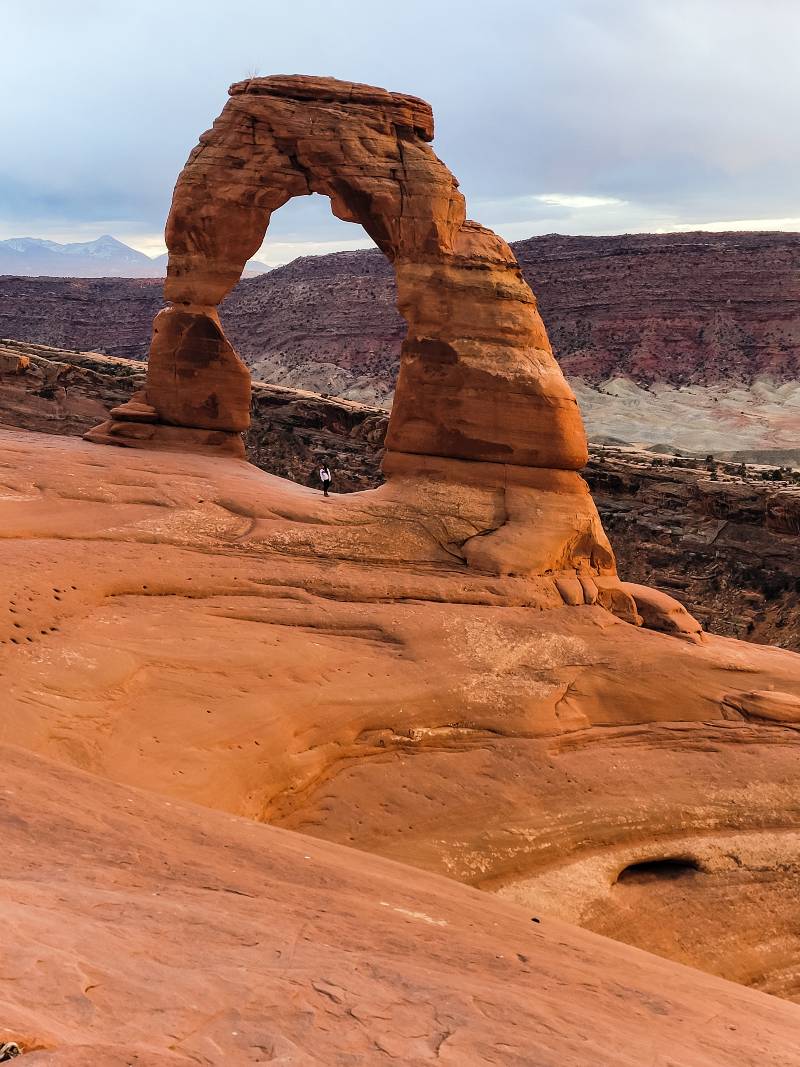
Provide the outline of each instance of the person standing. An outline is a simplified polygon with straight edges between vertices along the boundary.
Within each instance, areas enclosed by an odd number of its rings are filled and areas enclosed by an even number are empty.
[[[332,480],[332,476],[326,460],[323,460],[322,466],[320,467],[319,476],[325,498],[328,497]]]

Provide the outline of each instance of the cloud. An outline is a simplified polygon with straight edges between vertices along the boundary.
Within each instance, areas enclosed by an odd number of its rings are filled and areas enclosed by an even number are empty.
[[[707,222],[678,223],[671,227],[671,232],[690,232],[694,230],[702,230],[715,232],[736,231],[781,231],[796,232],[800,231],[800,215],[794,217],[747,219],[729,219]]]
[[[704,220],[795,220],[800,214],[795,174],[800,170],[800,139],[793,136],[800,79],[795,53],[800,31],[800,5],[794,0],[669,0],[558,0],[465,0],[460,4],[383,0],[296,0],[286,5],[255,0],[143,0],[119,5],[93,0],[3,0],[3,77],[8,88],[0,97],[4,152],[0,164],[0,233],[82,240],[106,231],[154,247],[163,226],[174,181],[191,148],[225,103],[227,85],[252,71],[327,74],[420,95],[433,103],[437,122],[436,150],[459,178],[471,216],[516,238],[525,224],[568,232],[618,232],[646,228],[695,228]],[[270,224],[270,238],[279,243],[322,246],[364,239],[339,230],[317,208]]]
[[[574,195],[554,193],[534,195],[533,199],[544,204],[578,210],[612,206],[624,206],[627,202],[618,198],[581,195]]]

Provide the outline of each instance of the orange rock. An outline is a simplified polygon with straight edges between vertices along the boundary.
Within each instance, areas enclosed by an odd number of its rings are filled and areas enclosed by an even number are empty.
[[[633,583],[624,582],[621,587],[632,596],[645,627],[662,632],[688,636],[701,634],[702,626],[686,609],[680,602],[673,597],[659,590]]]
[[[726,697],[725,703],[745,717],[781,723],[800,724],[800,695],[771,690],[733,693]]]
[[[642,1067],[663,1051],[673,1067],[795,1067],[800,1009],[440,878],[349,849],[111,783],[4,745],[0,829],[6,874],[0,882],[0,915],[11,934],[0,980],[0,1041],[15,1040],[24,1052],[19,1062],[58,1067],[178,1067],[278,1063],[330,1067],[335,1064],[474,1067],[494,1062],[509,1067],[555,1064],[565,1067]]]
[[[250,374],[224,336],[216,312],[189,311],[178,305],[159,312],[154,323],[154,333],[148,363],[147,396],[162,422],[172,425],[237,432],[245,431],[249,424],[250,394]]]
[[[129,1061],[119,1042],[198,1062],[257,1055],[331,1062],[334,1055],[481,1063],[501,1046],[509,1062],[639,1063],[666,1048],[677,1063],[702,1064],[792,1063],[797,1012],[655,962],[557,926],[560,958],[571,951],[566,973],[537,951],[535,994],[505,962],[527,966],[536,948],[517,926],[535,908],[787,997],[798,997],[796,884],[800,855],[794,748],[800,657],[711,637],[690,644],[648,627],[696,633],[672,599],[622,585],[587,486],[578,475],[586,448],[576,404],[553,358],[534,301],[505,242],[466,219],[455,179],[431,151],[431,109],[415,99],[334,80],[283,77],[242,83],[179,177],[168,227],[170,308],[157,318],[145,394],[92,435],[105,442],[202,450],[234,448],[247,421],[247,376],[219,327],[215,309],[263,238],[270,213],[295,194],[325,192],[340,217],[360,222],[394,263],[408,332],[388,442],[386,486],[330,499],[224,456],[135,454],[24,434],[0,436],[4,476],[0,568],[8,599],[0,624],[5,721],[17,750],[3,757],[13,807],[4,832],[5,863],[21,873],[4,901],[21,963],[3,1010],[4,1026],[30,1024],[62,1063]],[[527,912],[394,866],[395,882],[374,857],[338,857],[344,843],[469,883],[526,905]],[[219,814],[192,816],[187,799],[329,840],[312,844]],[[407,932],[395,915],[424,928],[422,967],[409,961]],[[224,892],[236,900],[230,930],[202,894]],[[50,774],[35,760],[32,789],[22,748],[69,766]],[[31,973],[47,1017],[31,1021]],[[141,786],[176,799],[121,798]],[[47,842],[67,795],[70,817]],[[43,978],[42,944],[53,967]]]
[[[24,374],[30,365],[30,358],[25,355],[0,351],[0,373],[9,374]]]
[[[465,218],[465,204],[454,177],[428,146],[434,129],[430,107],[421,100],[372,87],[326,79],[283,76],[253,79],[231,86],[229,104],[193,151],[176,185],[165,236],[170,252],[165,294],[174,306],[156,316],[145,395],[157,426],[186,427],[188,433],[133,431],[122,422],[145,421],[142,407],[121,414],[88,438],[109,443],[207,447],[197,429],[235,433],[248,427],[248,374],[221,331],[215,308],[238,280],[247,260],[261,246],[272,212],[295,196],[318,192],[329,196],[334,215],[360,223],[396,266],[398,305],[409,326],[387,438],[386,476],[398,469],[426,471],[426,457],[478,462],[497,471],[486,475],[489,484],[530,484],[529,476],[509,473],[534,468],[550,474],[539,487],[507,490],[508,519],[501,534],[474,545],[465,555],[470,566],[499,573],[546,573],[586,565],[596,573],[614,573],[613,556],[583,481],[560,477],[585,465],[586,442],[575,398],[555,361],[533,296],[508,245],[499,236]],[[237,453],[233,439],[224,449]]]
[[[3,720],[13,744],[100,776],[369,851],[501,894],[533,910],[565,919],[785,997],[799,997],[795,966],[800,946],[796,884],[800,869],[796,753],[800,655],[707,635],[697,644],[640,626],[634,599],[577,540],[564,570],[539,574],[538,550],[574,498],[574,473],[394,454],[392,478],[377,490],[330,496],[267,474],[242,461],[181,452],[124,452],[63,437],[0,430],[0,464],[5,472],[0,524],[0,685]]]

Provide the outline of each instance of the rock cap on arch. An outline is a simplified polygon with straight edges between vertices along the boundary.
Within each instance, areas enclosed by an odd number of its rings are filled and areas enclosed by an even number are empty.
[[[277,96],[285,99],[308,100],[375,107],[379,106],[383,109],[392,111],[396,124],[410,126],[423,141],[432,141],[434,137],[434,119],[431,105],[422,99],[411,95],[391,92],[382,88],[360,83],[345,81],[327,77],[315,77],[300,75],[273,75],[264,77],[256,77],[233,83],[227,91],[231,97],[245,94]]]

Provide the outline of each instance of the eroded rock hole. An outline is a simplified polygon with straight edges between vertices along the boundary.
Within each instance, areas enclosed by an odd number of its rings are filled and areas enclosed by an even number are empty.
[[[701,870],[698,864],[694,859],[683,857],[673,857],[643,861],[632,864],[624,868],[617,877],[617,884],[643,884],[661,881],[671,881],[692,876]]]

